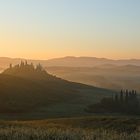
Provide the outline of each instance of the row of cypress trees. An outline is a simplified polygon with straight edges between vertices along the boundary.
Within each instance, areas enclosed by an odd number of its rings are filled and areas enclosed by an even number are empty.
[[[96,113],[116,113],[127,114],[136,115],[140,115],[140,101],[138,97],[137,91],[135,90],[130,90],[132,91],[126,90],[121,90],[121,92],[120,93],[116,93],[114,96],[110,97],[103,98],[100,102],[95,104],[89,105],[87,109],[86,110],[86,111]]]
[[[136,100],[137,98],[137,91],[135,90],[130,91],[128,90],[124,90],[126,91],[121,90],[120,94],[115,94],[114,101],[117,102],[123,102],[121,103],[126,102],[128,102],[132,100]]]

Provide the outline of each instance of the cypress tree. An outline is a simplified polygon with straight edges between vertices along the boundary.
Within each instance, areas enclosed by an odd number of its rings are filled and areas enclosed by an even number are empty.
[[[125,95],[125,101],[128,102],[129,95],[128,90],[126,90]]]
[[[129,95],[128,99],[131,100],[132,99],[132,95],[131,91],[129,91]]]
[[[120,102],[123,102],[123,90],[121,90],[120,95]]]
[[[10,63],[9,68],[12,69],[12,64],[11,65]]]

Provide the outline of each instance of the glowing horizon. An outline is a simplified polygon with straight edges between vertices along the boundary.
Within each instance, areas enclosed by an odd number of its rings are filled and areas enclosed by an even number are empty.
[[[139,56],[140,48],[140,7],[140,0],[120,0],[116,1],[108,0],[81,0],[79,3],[79,0],[59,0],[61,1],[55,0],[20,0],[22,1],[16,0],[13,2],[9,0],[4,1],[0,2],[0,17],[1,21],[0,30],[0,57],[24,58],[31,59],[48,59],[69,56],[86,56],[103,58],[120,59],[140,59],[140,54]]]

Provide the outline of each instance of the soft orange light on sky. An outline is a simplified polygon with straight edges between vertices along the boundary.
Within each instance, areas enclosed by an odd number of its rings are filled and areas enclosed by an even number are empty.
[[[140,58],[139,55],[139,47],[138,49],[134,49],[130,47],[123,47],[125,46],[132,45],[130,44],[124,43],[126,44],[120,42],[117,44],[116,42],[103,40],[85,40],[87,39],[79,40],[68,39],[63,40],[51,39],[42,40],[30,38],[29,40],[24,38],[7,38],[3,38],[0,42],[0,47],[1,45],[0,52],[0,56],[4,56],[17,58],[18,57],[34,59],[47,59],[59,57],[70,56],[84,56],[103,57],[116,59],[125,58]],[[116,45],[122,46],[121,50],[117,50],[113,48],[118,46]],[[115,43],[114,47],[111,46]]]
[[[42,0],[38,1],[32,0],[15,0],[14,2],[10,0],[0,1],[0,57],[4,56],[17,58],[18,57],[36,59],[46,59],[67,56],[84,56],[103,57],[116,59],[127,58],[140,58],[139,51],[140,53],[140,38],[139,40],[140,32],[140,20],[139,16],[140,10],[139,6],[140,2],[136,0],[131,1],[125,0],[110,1],[98,0],[91,1],[91,0],[82,1],[76,0],[66,0],[62,1],[54,0],[55,1],[49,0],[46,1]]]

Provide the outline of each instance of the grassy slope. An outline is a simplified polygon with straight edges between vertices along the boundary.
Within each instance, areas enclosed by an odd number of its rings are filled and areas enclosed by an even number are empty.
[[[101,116],[98,116],[94,117],[89,117],[73,118],[57,119],[53,119],[37,121],[0,121],[0,134],[1,138],[7,138],[15,140],[20,138],[28,140],[32,139],[37,140],[50,139],[58,139],[63,140],[67,139],[72,140],[96,140],[94,139],[100,140],[104,140],[102,139],[109,140],[107,139],[114,140],[139,140],[140,136],[139,129],[140,123],[140,119],[136,117],[127,117],[125,116],[123,117]]]
[[[19,121],[0,121],[0,124],[11,125],[25,126],[42,127],[48,127],[48,128],[52,127],[61,128],[62,126],[65,127],[80,128],[96,130],[97,129],[103,129],[114,130],[120,132],[124,131],[125,132],[133,132],[139,130],[140,122],[140,118],[137,116],[114,116],[100,115],[96,115],[92,116],[83,117],[67,118],[51,119],[43,120]]]
[[[47,74],[45,75],[26,73],[19,74],[18,72],[17,76],[10,74],[1,74],[0,77],[0,113],[1,111],[0,117],[3,118],[12,118],[16,119],[23,118],[38,118],[55,117],[78,116],[83,115],[87,115],[89,114],[85,113],[84,108],[88,105],[98,101],[102,98],[106,96],[110,96],[112,92],[108,90],[89,86],[77,83],[69,82],[53,76]],[[13,113],[15,114],[9,116],[5,115],[5,113]],[[21,113],[23,114],[18,114]]]

